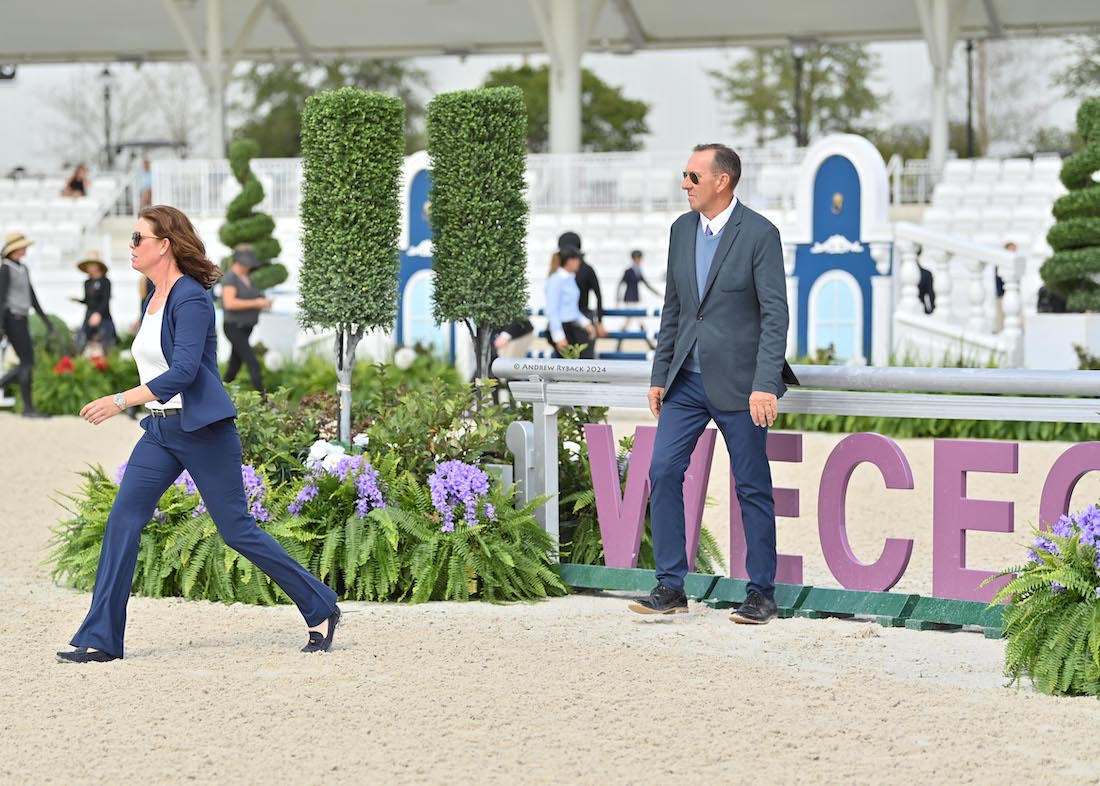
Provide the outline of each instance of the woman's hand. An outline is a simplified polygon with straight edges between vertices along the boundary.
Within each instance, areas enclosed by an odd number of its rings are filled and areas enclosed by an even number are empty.
[[[101,324],[102,320],[102,315],[97,312],[90,315],[88,322],[90,327],[97,327]]]
[[[80,416],[93,425],[98,425],[121,412],[117,405],[113,402],[113,396],[104,396],[85,405],[80,412]]]

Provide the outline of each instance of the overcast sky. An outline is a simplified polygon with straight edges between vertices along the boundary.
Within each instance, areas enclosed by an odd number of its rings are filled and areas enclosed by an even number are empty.
[[[709,69],[724,68],[746,50],[649,51],[629,56],[590,54],[582,62],[606,81],[623,87],[626,95],[650,103],[649,124],[652,132],[646,141],[646,148],[655,151],[685,151],[698,141],[729,141],[737,144],[745,142],[729,128],[729,110],[714,97],[713,82],[705,75]],[[100,66],[20,66],[16,80],[0,83],[4,122],[0,124],[0,174],[19,164],[35,171],[56,172],[64,160],[57,149],[58,117],[48,98],[102,70]],[[927,52],[922,42],[875,44],[870,48],[879,55],[881,66],[876,74],[875,89],[889,96],[877,124],[927,123],[930,76]],[[1063,64],[1066,46],[1061,40],[1026,40],[1004,43],[1013,49],[1022,84],[1013,90],[1025,101],[1036,101],[1036,125],[1072,128],[1076,101],[1056,100],[1060,93],[1051,87],[1050,75]],[[491,69],[521,62],[519,57],[422,58],[417,63],[429,73],[433,92],[476,87]],[[964,100],[964,56],[959,45],[952,75],[954,114],[962,119]],[[203,98],[200,92],[194,99],[196,125],[204,123]],[[112,69],[134,69],[131,65],[115,64]],[[544,58],[531,57],[532,64],[544,63]]]

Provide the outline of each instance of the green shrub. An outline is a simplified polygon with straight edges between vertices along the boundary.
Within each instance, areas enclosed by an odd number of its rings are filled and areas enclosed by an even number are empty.
[[[303,181],[301,206],[303,262],[300,279],[300,319],[303,326],[335,329],[341,439],[350,440],[351,382],[356,346],[368,329],[392,330],[396,315],[399,260],[400,212],[399,193],[404,155],[404,108],[399,98],[379,93],[367,93],[352,87],[309,96],[302,118]]]
[[[54,330],[48,334],[44,321],[36,314],[28,317],[28,326],[34,348],[37,355],[44,355],[57,359],[66,355],[71,355],[75,353],[75,345],[72,334],[64,321],[57,315],[48,315]]]
[[[241,185],[243,190],[227,205],[226,222],[219,228],[219,238],[231,251],[240,243],[250,244],[262,266],[251,272],[250,279],[255,286],[263,291],[285,282],[289,274],[284,265],[270,262],[279,256],[282,247],[274,237],[275,223],[269,214],[253,211],[263,200],[264,192],[261,182],[250,169],[250,160],[259,155],[259,147],[255,141],[241,138],[230,144],[228,152],[229,163],[234,176]]]
[[[94,361],[79,355],[75,356],[65,355],[59,359],[46,354],[36,355],[33,377],[33,395],[35,407],[40,411],[52,415],[77,415],[83,406],[93,400],[135,387],[139,382],[136,364],[127,352],[124,357],[118,350],[105,357]]]
[[[431,161],[431,223],[433,239],[434,299],[433,313],[437,322],[464,322],[474,338],[477,352],[477,377],[487,377],[492,331],[524,316],[527,300],[525,232],[528,209],[525,197],[526,147],[526,113],[522,91],[517,88],[485,88],[440,94],[430,102],[427,115],[428,151]]]
[[[1100,184],[1093,180],[1094,174],[1100,171],[1100,98],[1091,98],[1082,103],[1077,114],[1077,130],[1085,145],[1081,151],[1064,160],[1060,178],[1070,192],[1055,202],[1053,212],[1057,221],[1048,232],[1047,241],[1055,253],[1044,263],[1040,271],[1045,284],[1051,290],[1065,297],[1068,311],[1079,312],[1100,310],[1100,212]]]
[[[999,575],[1018,574],[999,591],[991,606],[1007,601],[1003,614],[1003,630],[1007,643],[1005,654],[1005,674],[1017,683],[1025,675],[1030,678],[1036,690],[1047,694],[1100,696],[1100,557],[1096,548],[1100,543],[1100,513],[1094,505],[1077,515],[1062,517],[1049,532],[1039,532],[1029,552],[1029,563]]]

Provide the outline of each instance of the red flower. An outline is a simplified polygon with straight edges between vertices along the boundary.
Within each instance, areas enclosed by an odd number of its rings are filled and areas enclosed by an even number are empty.
[[[54,372],[59,375],[70,374],[74,372],[74,366],[70,356],[67,355],[62,357],[58,364],[54,367]]]
[[[101,372],[107,370],[108,366],[108,362],[106,357],[99,355],[92,355],[89,359],[92,363],[95,369]]]

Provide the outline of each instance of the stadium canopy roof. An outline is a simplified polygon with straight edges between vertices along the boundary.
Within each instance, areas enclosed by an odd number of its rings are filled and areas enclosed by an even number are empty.
[[[35,0],[17,3],[7,0],[0,26],[0,61],[16,63],[194,60],[210,92],[214,149],[221,150],[224,84],[232,65],[241,60],[313,60],[343,57],[386,57],[547,52],[551,58],[551,150],[575,152],[580,140],[580,59],[585,51],[632,53],[644,49],[740,46],[806,45],[816,42],[859,42],[925,39],[933,66],[933,156],[946,150],[946,75],[953,43],[958,39],[1075,33],[1100,30],[1100,2],[1094,0],[692,0],[678,3],[667,0],[99,0]]]

